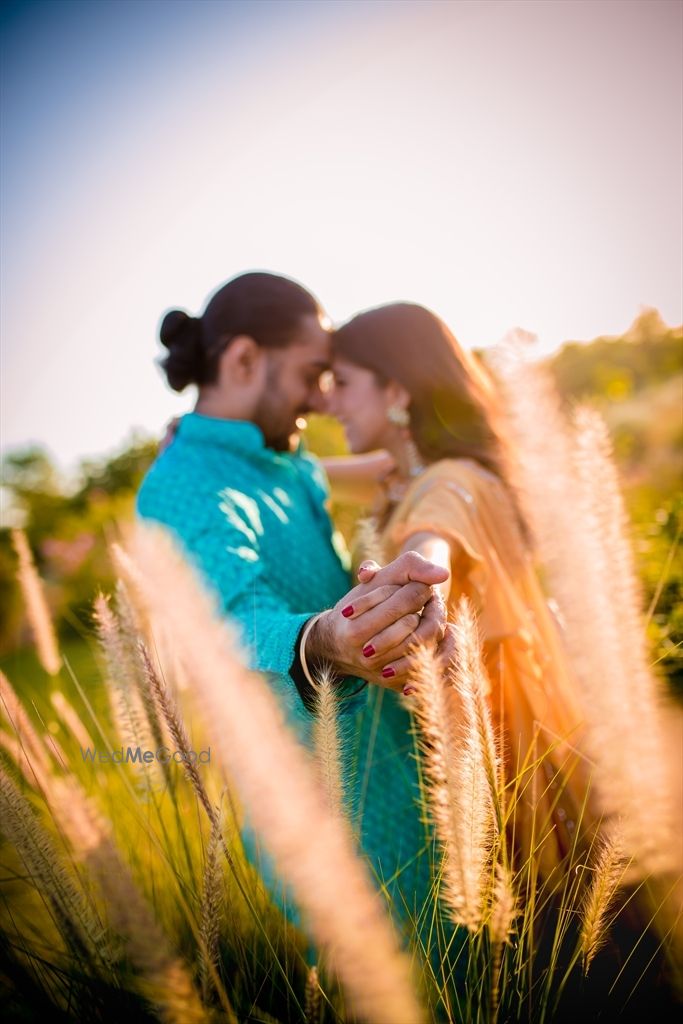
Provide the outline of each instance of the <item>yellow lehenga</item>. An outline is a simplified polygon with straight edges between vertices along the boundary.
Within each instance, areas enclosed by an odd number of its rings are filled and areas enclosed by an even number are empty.
[[[547,603],[507,488],[498,477],[471,459],[448,459],[433,464],[416,478],[386,520],[380,539],[388,559],[397,556],[410,536],[425,530],[448,540],[451,554],[451,585],[448,616],[453,617],[462,594],[467,596],[477,610],[483,657],[490,684],[489,699],[493,720],[500,736],[509,803],[515,807],[510,826],[516,856],[524,860],[533,849],[540,873],[545,877],[562,861],[576,842],[577,829],[589,837],[593,824],[589,798],[590,764],[581,752],[582,711],[556,620]]]

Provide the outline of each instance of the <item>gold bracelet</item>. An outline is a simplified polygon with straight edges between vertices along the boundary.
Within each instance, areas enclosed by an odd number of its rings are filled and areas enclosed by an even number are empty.
[[[318,683],[313,678],[309,670],[307,661],[305,648],[308,637],[313,627],[319,619],[324,613],[321,612],[309,619],[304,628],[301,639],[299,649],[299,656],[303,672],[305,677],[311,686],[317,691],[318,687]]]

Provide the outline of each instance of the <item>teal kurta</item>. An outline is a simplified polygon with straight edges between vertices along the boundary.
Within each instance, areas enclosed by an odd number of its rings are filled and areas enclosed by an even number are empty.
[[[312,719],[289,673],[300,628],[315,613],[332,606],[351,588],[348,554],[327,513],[328,487],[321,466],[300,447],[296,453],[279,453],[265,446],[262,432],[250,422],[221,420],[191,413],[181,419],[173,442],[157,459],[142,484],[137,503],[138,514],[168,526],[217,596],[222,610],[240,628],[251,667],[262,672],[282,702],[287,717],[302,742],[309,744]],[[363,849],[391,901],[399,928],[428,900],[430,878],[427,833],[423,823],[409,715],[397,694],[370,686],[359,690],[359,680],[347,680],[342,686],[340,722],[349,759],[349,812]],[[261,856],[259,869],[280,905],[272,868]],[[257,845],[247,825],[244,842],[247,854],[256,862]],[[289,916],[298,923],[298,916],[288,907]]]

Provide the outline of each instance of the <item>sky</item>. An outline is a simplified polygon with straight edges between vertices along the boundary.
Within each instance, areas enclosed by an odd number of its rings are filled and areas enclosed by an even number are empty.
[[[170,306],[198,314],[214,288],[241,271],[261,268],[294,276],[316,293],[334,321],[344,320],[360,309],[398,299],[422,302],[442,314],[464,346],[489,346],[515,325],[538,334],[543,352],[569,340],[623,333],[643,306],[655,306],[670,325],[683,321],[683,79],[681,65],[683,6],[678,0],[440,0],[274,0],[116,0],[5,2],[0,19],[2,42],[0,185],[0,449],[41,443],[62,468],[121,447],[134,431],[159,436],[168,418],[193,407],[193,393],[172,394],[158,367],[158,321]]]

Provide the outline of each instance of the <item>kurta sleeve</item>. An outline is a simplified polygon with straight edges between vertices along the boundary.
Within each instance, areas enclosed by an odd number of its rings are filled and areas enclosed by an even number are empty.
[[[261,522],[256,503],[245,494],[232,490],[193,505],[195,516],[190,527],[186,523],[179,539],[186,554],[201,576],[204,583],[215,595],[221,613],[228,617],[239,630],[248,667],[267,675],[293,717],[300,722],[310,718],[311,705],[289,672],[295,662],[299,637],[305,622],[323,608],[312,608],[304,613],[292,611],[284,597],[274,591],[269,584],[260,551]],[[366,697],[359,689],[361,681],[349,678],[339,683],[339,713],[351,713],[364,705]],[[147,508],[147,516],[164,521],[162,516],[150,516]],[[177,532],[167,520],[165,525]]]

